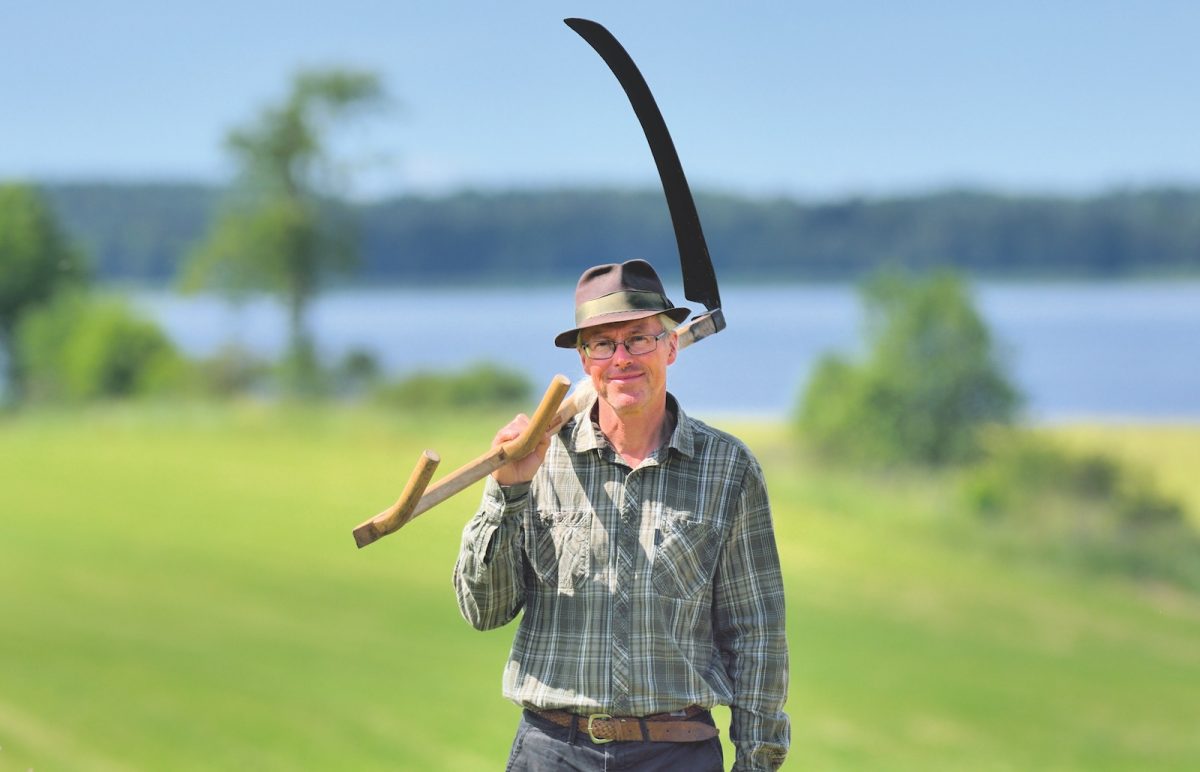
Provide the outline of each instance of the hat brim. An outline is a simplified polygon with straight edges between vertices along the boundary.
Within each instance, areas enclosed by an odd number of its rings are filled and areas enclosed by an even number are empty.
[[[578,326],[557,335],[554,340],[556,346],[560,348],[576,348],[578,340],[578,334],[583,330],[598,326],[635,320],[665,314],[678,324],[684,322],[691,313],[691,309],[684,307],[674,307],[667,309],[642,309],[612,312],[603,314],[599,314],[588,319]]]

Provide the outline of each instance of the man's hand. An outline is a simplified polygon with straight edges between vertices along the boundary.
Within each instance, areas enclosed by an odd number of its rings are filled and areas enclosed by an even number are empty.
[[[521,459],[509,463],[492,472],[492,476],[500,485],[508,486],[531,481],[544,460],[550,441],[551,433],[547,432],[539,441],[533,452]],[[529,417],[524,414],[519,414],[496,434],[492,444],[493,448],[519,437],[530,423]]]

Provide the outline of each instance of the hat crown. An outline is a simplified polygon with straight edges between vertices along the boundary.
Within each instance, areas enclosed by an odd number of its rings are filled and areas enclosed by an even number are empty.
[[[635,259],[619,264],[606,264],[593,267],[584,272],[577,285],[575,297],[576,306],[616,292],[626,291],[655,293],[665,298],[665,292],[661,281],[652,266],[645,260]],[[669,308],[669,303],[664,309]]]
[[[667,298],[661,281],[653,267],[646,260],[634,259],[625,262],[599,265],[585,270],[577,284],[575,295],[575,329],[561,333],[556,339],[556,345],[563,347],[574,347],[574,336],[582,329],[603,324],[625,321],[666,313],[677,322],[682,322],[690,312],[687,308],[678,308]]]

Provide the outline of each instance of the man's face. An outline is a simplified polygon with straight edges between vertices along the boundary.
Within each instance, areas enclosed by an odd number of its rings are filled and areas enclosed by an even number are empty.
[[[675,361],[677,353],[677,337],[673,331],[658,340],[654,350],[644,354],[631,355],[625,345],[617,345],[613,357],[606,359],[593,359],[581,348],[580,355],[584,371],[588,374],[598,395],[621,417],[632,416],[645,409],[660,404],[665,397],[667,367]],[[654,316],[643,319],[586,329],[582,335],[582,343],[592,345],[602,340],[621,342],[636,336],[655,336],[665,332],[661,321]]]

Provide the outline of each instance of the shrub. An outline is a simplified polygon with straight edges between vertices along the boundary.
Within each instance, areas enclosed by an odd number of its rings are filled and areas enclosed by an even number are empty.
[[[138,316],[122,301],[114,299],[97,299],[81,295],[66,295],[26,316],[18,330],[18,344],[25,366],[26,392],[32,400],[81,400],[142,395],[177,390],[186,380],[186,364],[166,335],[152,322]]]
[[[24,316],[45,303],[59,291],[83,283],[85,272],[83,256],[68,241],[49,207],[36,190],[21,184],[0,184],[0,364],[3,368],[0,372],[0,400],[19,396],[24,377],[22,356],[15,340],[17,328]]]
[[[993,526],[992,535],[1019,548],[1021,552],[1108,572],[1170,580],[1200,588],[1200,538],[1188,523],[1183,505],[1159,492],[1144,474],[1103,454],[1073,454],[1028,433],[992,433],[987,444],[987,459],[964,473],[962,490],[969,510]]]
[[[346,352],[334,370],[335,387],[338,394],[345,396],[359,396],[378,384],[382,378],[382,368],[374,354],[361,348],[355,348]]]
[[[227,398],[256,391],[264,388],[271,371],[271,364],[241,346],[231,344],[222,347],[212,356],[196,362],[194,367],[197,389],[207,395],[220,398]]]
[[[1030,434],[1015,432],[991,436],[986,460],[970,470],[964,478],[969,501],[976,512],[987,516],[1046,517],[1046,510],[1033,505],[1047,497],[1057,497],[1078,506],[1080,515],[1094,521],[1109,520],[1114,527],[1129,529],[1179,525],[1185,522],[1183,506],[1159,494],[1142,474],[1110,457],[1098,453],[1072,454]]]
[[[411,409],[486,407],[517,407],[527,405],[532,399],[532,387],[528,379],[520,373],[502,368],[490,363],[481,363],[455,373],[419,372],[392,383],[378,387],[375,392],[375,398],[390,405]]]
[[[859,364],[831,355],[820,360],[801,402],[797,425],[807,441],[833,457],[863,462],[939,465],[965,462],[979,455],[978,429],[991,423],[1011,423],[1019,402],[1017,392],[1004,375],[993,351],[990,335],[962,283],[951,274],[941,274],[922,281],[886,276],[874,279],[862,288],[867,312],[868,356]]]

